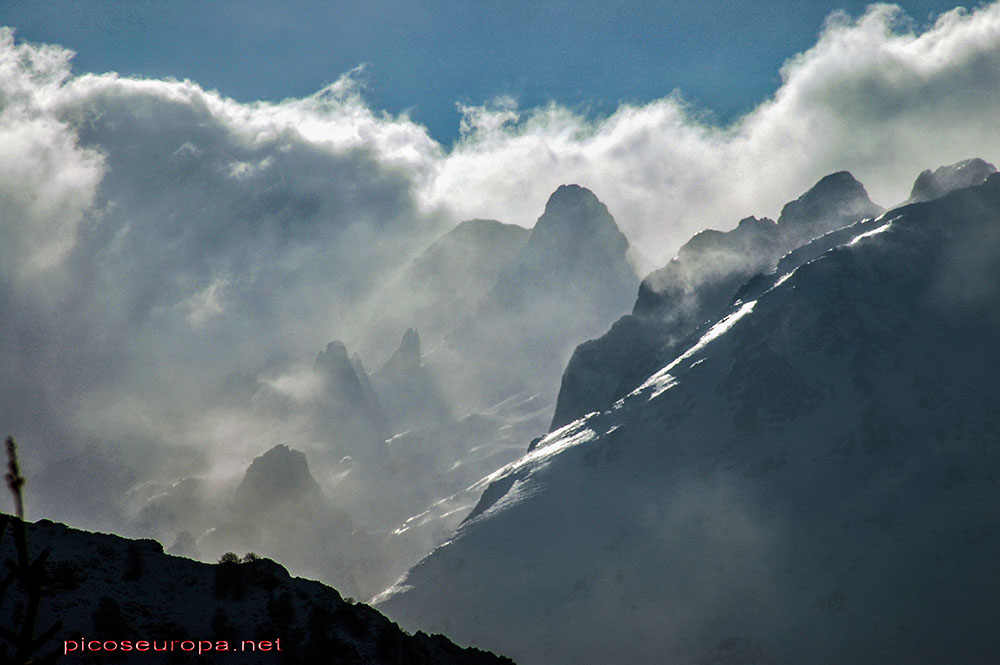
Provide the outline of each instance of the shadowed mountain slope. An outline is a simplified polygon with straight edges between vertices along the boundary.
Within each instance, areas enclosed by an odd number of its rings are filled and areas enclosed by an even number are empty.
[[[1000,542],[995,506],[999,504],[1000,393],[997,388],[1000,286],[983,276],[1000,274],[1000,176],[993,175],[984,184],[888,212],[727,310],[678,345],[679,351],[620,401],[551,433],[522,459],[495,473],[476,510],[456,533],[380,599],[379,607],[409,628],[446,628],[459,639],[509,653],[524,663],[755,663],[786,664],[991,662],[1000,657],[1000,639],[992,623],[1000,610],[1000,582],[994,556]]]
[[[754,275],[771,272],[782,255],[813,238],[879,213],[882,209],[870,201],[863,186],[847,172],[838,172],[825,177],[799,198],[785,205],[777,223],[769,219],[745,218],[731,231],[706,230],[694,236],[667,265],[646,277],[641,283],[631,316],[624,317],[599,339],[586,342],[576,349],[565,371],[551,427],[561,426],[590,411],[606,407],[633,388],[657,367],[662,357],[669,356],[675,345],[706,321],[718,316],[731,304],[738,289]]]

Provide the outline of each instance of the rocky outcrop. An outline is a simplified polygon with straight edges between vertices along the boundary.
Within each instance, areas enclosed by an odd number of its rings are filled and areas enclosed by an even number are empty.
[[[378,395],[393,432],[397,433],[445,423],[451,420],[451,410],[438,385],[436,379],[422,363],[420,337],[416,329],[410,328],[405,333],[398,349],[383,366],[370,377],[373,388]]]
[[[320,410],[319,417],[329,430],[341,454],[349,454],[362,457],[378,456],[381,444],[390,434],[391,429],[358,358],[351,359],[344,344],[335,340],[317,355],[314,367],[324,380],[324,389],[318,406]]]
[[[236,506],[247,515],[268,515],[277,510],[289,510],[297,505],[322,503],[323,494],[319,485],[310,473],[306,457],[302,452],[291,449],[279,443],[259,457],[255,458],[246,471],[242,481],[236,489],[234,497]]]

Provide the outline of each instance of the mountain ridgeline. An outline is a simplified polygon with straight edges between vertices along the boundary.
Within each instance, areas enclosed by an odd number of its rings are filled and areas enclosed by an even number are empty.
[[[749,218],[728,233],[701,234],[665,268],[644,280],[640,303],[603,338],[579,349],[566,374],[577,373],[578,386],[600,386],[605,392],[585,394],[524,457],[491,475],[476,508],[455,534],[378,599],[378,606],[405,627],[442,630],[461,642],[496,649],[529,664],[671,663],[784,664],[994,662],[1000,655],[1000,640],[992,620],[1000,613],[1000,585],[996,572],[1000,407],[997,383],[1000,289],[991,277],[1000,274],[1000,176],[986,169],[954,166],[929,172],[946,192],[881,213],[849,174],[834,174],[785,208],[777,223]]]
[[[687,336],[706,321],[716,318],[731,304],[738,289],[755,275],[772,272],[782,255],[816,237],[880,213],[883,209],[870,201],[864,187],[846,171],[826,176],[801,197],[785,205],[777,222],[748,216],[729,232],[706,230],[696,235],[679,250],[677,257],[642,280],[631,316],[622,318],[602,337],[577,348],[563,376],[561,389],[551,426],[556,428],[618,399],[657,368]]]

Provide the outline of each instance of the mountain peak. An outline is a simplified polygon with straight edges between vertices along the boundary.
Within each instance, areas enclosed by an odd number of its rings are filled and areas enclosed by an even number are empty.
[[[325,351],[319,352],[313,367],[324,375],[329,390],[340,398],[344,399],[353,404],[357,404],[363,400],[363,387],[355,367],[348,355],[347,349],[341,341],[336,340],[328,343]]]
[[[847,171],[840,171],[823,177],[811,188],[797,199],[786,204],[782,209],[778,224],[782,231],[795,237],[790,239],[792,245],[807,241],[832,230],[846,226],[866,217],[873,217],[884,211],[881,207],[871,201],[864,186]]]
[[[420,336],[415,328],[408,328],[402,338],[400,345],[383,367],[379,374],[406,372],[412,372],[419,368],[421,361],[421,353]]]
[[[552,193],[525,244],[517,256],[501,273],[493,293],[497,301],[507,306],[523,302],[546,292],[563,294],[582,289],[588,292],[580,299],[587,302],[599,301],[602,307],[612,303],[615,310],[621,309],[619,302],[631,300],[637,280],[627,258],[629,243],[607,208],[592,191],[578,185],[561,185]],[[592,292],[595,287],[600,293]]]
[[[236,491],[236,504],[242,509],[252,513],[267,512],[288,501],[310,500],[322,497],[322,490],[310,473],[305,454],[282,444],[277,444],[262,455],[255,458],[248,468],[242,481]]]
[[[557,226],[569,229],[580,230],[612,227],[617,231],[617,227],[607,208],[591,190],[575,184],[563,185],[559,186],[550,196],[546,204],[544,213],[537,221],[535,229],[544,229]]]
[[[325,351],[320,351],[314,365],[316,369],[323,369],[331,372],[350,364],[348,355],[345,344],[337,339],[327,344]]]
[[[578,255],[575,261],[566,255],[578,252],[591,253],[595,252],[603,256],[624,255],[628,248],[629,243],[607,208],[592,191],[578,185],[573,184],[559,186],[549,197],[543,213],[538,219],[521,253],[521,262],[530,257],[536,261],[555,261],[575,265],[582,257]]]
[[[823,215],[826,210],[861,204],[876,207],[871,202],[863,185],[847,171],[841,171],[824,176],[811,188],[795,200],[788,203],[783,207],[778,223],[796,223],[804,219]]]
[[[996,172],[994,165],[980,158],[971,158],[949,165],[940,166],[933,171],[927,169],[920,173],[913,185],[908,203],[928,201],[939,197],[951,191],[981,184],[992,174]]]
[[[398,351],[402,355],[409,359],[415,359],[418,364],[421,355],[420,346],[420,338],[416,328],[408,328],[404,334]]]
[[[586,199],[598,200],[591,190],[576,184],[563,184],[558,187],[550,196],[547,206],[553,202],[572,201]]]
[[[589,189],[576,185],[562,185],[550,195],[543,211],[518,253],[503,267],[493,287],[480,302],[467,327],[451,338],[460,355],[473,360],[475,383],[484,387],[471,401],[491,405],[515,393],[546,394],[553,389],[576,343],[597,336],[626,311],[635,296],[638,280],[628,256],[629,243],[606,206]]]
[[[451,416],[450,408],[431,372],[421,364],[421,347],[419,334],[415,328],[409,328],[403,336],[399,347],[385,364],[371,376],[372,384],[396,433],[423,427],[448,420]]]

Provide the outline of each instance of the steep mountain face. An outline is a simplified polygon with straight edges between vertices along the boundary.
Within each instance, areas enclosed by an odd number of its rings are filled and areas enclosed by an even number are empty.
[[[861,219],[879,214],[884,209],[870,201],[864,186],[848,172],[842,171],[824,177],[808,191],[794,201],[787,203],[782,209],[778,223],[785,251],[830,231],[841,228]]]
[[[494,474],[476,509],[456,533],[380,599],[379,607],[407,628],[444,629],[461,641],[504,651],[524,663],[895,663],[990,662],[1000,657],[1000,638],[992,624],[1000,609],[1000,582],[994,557],[1000,541],[997,525],[1000,404],[995,372],[1000,363],[1000,286],[986,276],[1000,274],[1000,175],[980,186],[956,191],[934,201],[906,206],[854,227],[834,247],[813,246],[814,259],[746,287],[731,308],[695,331],[669,360],[619,401],[549,434],[523,458]]]
[[[380,455],[382,442],[389,436],[390,427],[359,359],[349,357],[345,345],[336,339],[317,355],[314,368],[323,380],[323,389],[318,406],[321,419],[330,430],[332,439],[339,454],[349,454],[366,458]]]
[[[629,244],[606,207],[590,190],[574,185],[562,185],[551,196],[543,212],[517,256],[503,268],[493,288],[479,304],[474,315],[449,337],[449,347],[432,358],[450,374],[464,366],[469,373],[454,399],[490,405],[517,393],[554,395],[558,378],[575,345],[600,333],[626,310],[638,281],[627,257]]]
[[[235,560],[212,565],[163,554],[160,544],[147,540],[131,541],[116,536],[79,531],[46,520],[26,525],[31,557],[47,548],[49,574],[43,580],[36,636],[58,620],[63,624],[53,639],[37,648],[36,655],[57,652],[60,663],[137,662],[142,660],[209,663],[256,662],[357,664],[442,665],[510,664],[511,660],[473,649],[462,649],[440,635],[407,634],[370,607],[344,600],[336,590],[313,581],[291,577],[283,567],[265,558]],[[4,626],[28,600],[21,585],[13,585],[0,598]],[[16,560],[9,523],[0,544],[0,557]]]
[[[996,169],[993,165],[979,158],[973,158],[953,164],[939,167],[932,172],[928,169],[920,173],[912,187],[910,196],[906,203],[928,201],[939,197],[953,190],[982,184]]]
[[[235,504],[240,510],[253,515],[266,515],[278,510],[288,510],[290,504],[313,504],[322,503],[323,497],[322,489],[310,473],[305,455],[301,452],[279,444],[253,460],[235,492]]]
[[[451,410],[438,385],[437,380],[422,363],[420,337],[418,331],[410,327],[404,335],[399,348],[381,368],[370,376],[370,381],[385,411],[393,432],[398,433],[447,422],[452,418]]]
[[[753,276],[772,271],[781,255],[811,239],[881,212],[881,208],[870,201],[863,186],[847,172],[838,172],[825,177],[799,198],[785,205],[777,223],[769,219],[745,218],[729,232],[709,230],[699,233],[680,249],[677,257],[642,281],[631,317],[625,317],[601,338],[577,347],[564,373],[551,428],[561,426],[590,411],[607,406],[633,388],[674,351],[674,346],[706,321],[719,316],[732,302],[738,289]]]

